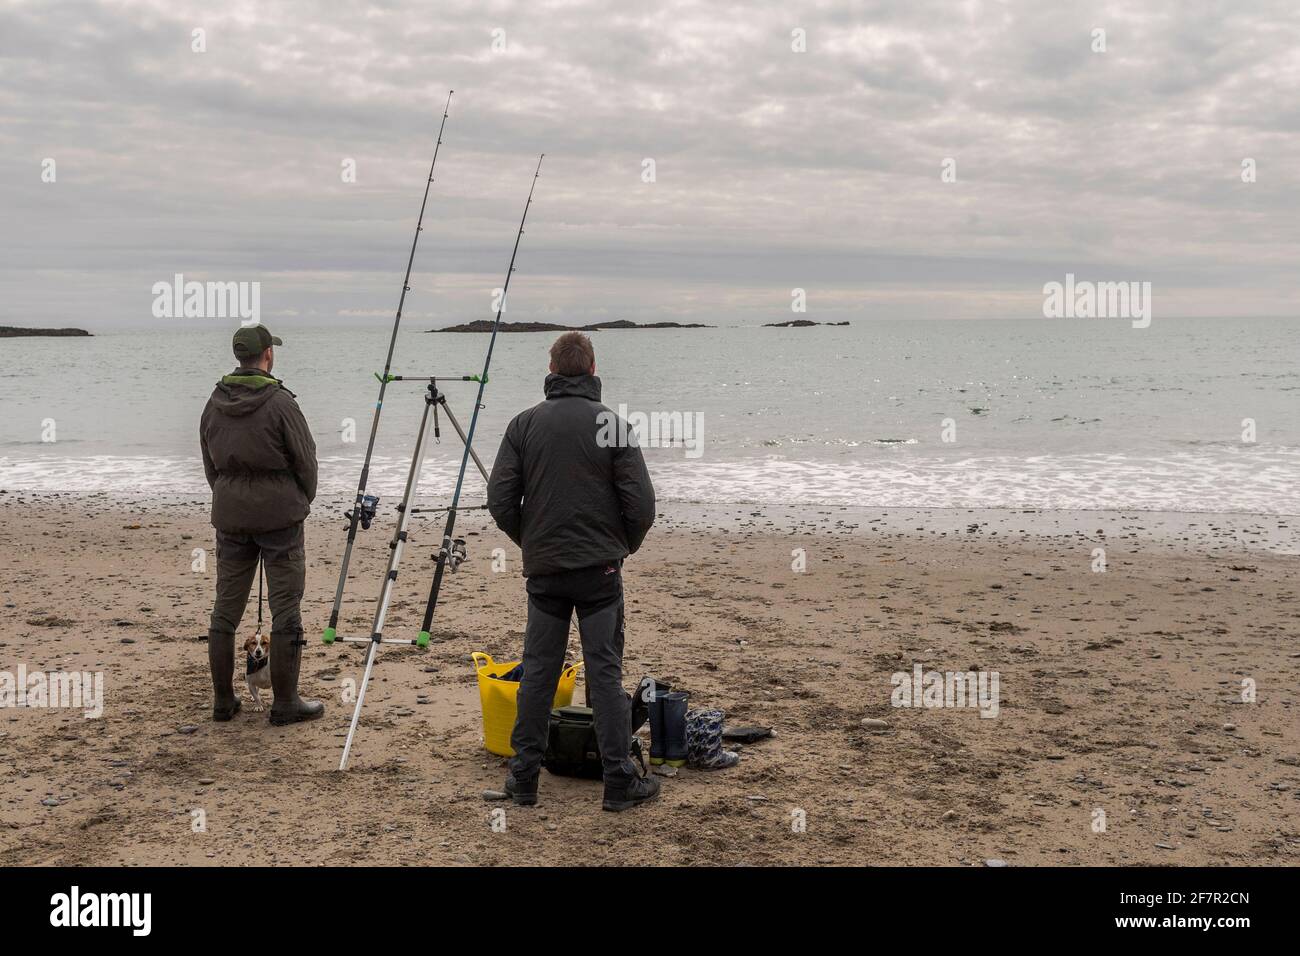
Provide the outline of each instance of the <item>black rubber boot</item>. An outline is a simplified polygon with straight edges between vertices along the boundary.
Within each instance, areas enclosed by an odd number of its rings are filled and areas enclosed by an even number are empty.
[[[686,715],[689,693],[678,691],[662,695],[663,709],[663,762],[670,766],[677,767],[685,766],[688,756],[688,748],[686,730]]]
[[[514,804],[518,806],[535,806],[538,802],[538,778],[534,777],[529,780],[518,780],[512,775],[507,775],[503,791],[508,794]]]
[[[652,776],[633,776],[625,782],[611,785],[607,782],[604,789],[603,811],[622,812],[658,797],[661,787],[659,780]]]
[[[320,701],[300,699],[297,689],[300,667],[301,649],[304,644],[301,630],[272,634],[270,665],[273,699],[270,715],[270,724],[280,726],[319,718],[324,712],[324,704]]]
[[[649,704],[649,720],[651,732],[650,765],[662,765],[664,761],[665,746],[664,723],[664,702],[662,694],[655,694]]]
[[[240,710],[242,704],[233,689],[233,679],[235,648],[235,637],[234,633],[222,634],[210,631],[208,638],[209,661],[214,691],[213,721],[223,722],[231,720]]]

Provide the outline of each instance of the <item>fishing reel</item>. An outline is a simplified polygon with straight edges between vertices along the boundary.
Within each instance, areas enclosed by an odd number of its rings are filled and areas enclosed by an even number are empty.
[[[447,552],[446,563],[448,567],[452,572],[456,571],[460,564],[467,560],[468,556],[466,542],[464,538],[458,538],[453,541],[451,549]]]
[[[363,530],[369,530],[371,523],[376,517],[379,500],[378,496],[363,495],[361,504],[357,509],[357,520]],[[353,511],[348,511],[343,514],[350,522],[353,518]]]

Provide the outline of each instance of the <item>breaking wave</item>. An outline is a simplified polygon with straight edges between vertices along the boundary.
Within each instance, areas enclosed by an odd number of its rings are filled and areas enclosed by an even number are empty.
[[[1300,449],[1254,449],[1248,453],[1213,449],[1151,457],[1100,455],[983,456],[955,459],[913,457],[906,460],[816,461],[770,456],[714,461],[707,456],[691,460],[661,449],[649,461],[660,500],[672,502],[788,504],[799,503],[883,507],[950,508],[1029,508],[1063,510],[1130,509],[1183,512],[1300,514]],[[24,492],[123,493],[146,492],[206,496],[208,491],[199,458],[106,456],[0,458],[0,487],[11,494]],[[321,493],[352,495],[359,470],[359,459],[338,457],[321,459]],[[386,497],[401,493],[409,462],[394,458],[375,458],[369,489]],[[426,462],[421,477],[421,497],[449,493],[459,461],[451,458]],[[475,498],[481,496],[482,478],[471,474],[466,493]]]

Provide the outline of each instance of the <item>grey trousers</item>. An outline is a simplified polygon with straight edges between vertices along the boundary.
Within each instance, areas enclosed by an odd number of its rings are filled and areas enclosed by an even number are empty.
[[[284,529],[252,535],[216,533],[217,580],[208,638],[208,652],[215,696],[218,704],[231,701],[237,629],[247,606],[260,557],[264,564],[271,617],[271,634],[273,646],[288,641],[300,645],[303,633],[300,606],[305,586],[304,526],[299,523]]]
[[[305,557],[303,524],[299,523],[284,529],[252,535],[216,533],[217,577],[213,609],[210,620],[210,636],[228,637],[235,634],[246,608],[257,573],[259,556],[264,561],[272,633],[302,634],[300,605],[305,587]]]
[[[518,780],[528,780],[538,775],[547,742],[550,712],[564,662],[571,617],[576,609],[583,654],[585,678],[603,765],[605,782],[618,785],[637,773],[629,755],[631,737],[630,699],[622,687],[622,661],[624,645],[624,604],[621,571],[618,563],[528,578],[528,616],[523,655],[523,675],[518,694],[518,712],[510,743],[516,754],[509,762],[510,773]]]

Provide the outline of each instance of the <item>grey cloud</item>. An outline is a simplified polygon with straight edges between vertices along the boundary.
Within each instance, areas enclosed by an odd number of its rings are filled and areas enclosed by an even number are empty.
[[[1295,303],[1297,104],[1299,17],[1289,3],[1043,3],[857,2],[791,9],[782,4],[438,3],[224,5],[192,2],[104,4],[53,1],[0,8],[0,322],[146,321],[150,284],[175,272],[265,281],[280,307],[322,321],[391,305],[448,85],[457,87],[421,253],[415,309],[446,320],[481,314],[503,268],[536,152],[549,153],[512,297],[513,316],[691,315],[714,321],[771,321],[797,284],[847,317],[887,296],[897,315],[943,315],[964,289],[980,295],[980,308],[1034,314],[1042,283],[1065,273],[1157,282],[1188,311],[1232,313],[1246,288],[1251,309],[1287,313]],[[1259,161],[1260,182],[1241,184],[1238,164],[1248,155]],[[57,185],[38,181],[43,156],[59,161]],[[208,53],[190,53],[189,31],[207,28]],[[359,183],[339,182],[342,158],[357,159]],[[940,161],[956,158],[958,183],[939,183]],[[1091,28],[1107,29],[1108,53],[1090,52]],[[807,30],[808,53],[790,52],[790,31]],[[657,161],[658,182],[640,182],[644,157]],[[490,51],[492,29],[506,30],[507,53]]]

